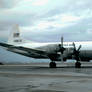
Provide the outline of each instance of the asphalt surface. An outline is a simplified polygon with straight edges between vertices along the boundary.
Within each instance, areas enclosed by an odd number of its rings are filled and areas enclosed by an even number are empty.
[[[35,64],[25,65],[4,65],[0,66],[0,92],[92,92],[92,68],[90,63],[87,64],[87,67],[86,66],[82,68],[78,69],[73,68],[75,67],[70,67],[70,63],[68,68],[67,66],[66,68],[66,64],[62,64],[60,68],[60,63],[58,68],[49,68],[47,63],[33,63]],[[90,67],[88,67],[89,64]]]

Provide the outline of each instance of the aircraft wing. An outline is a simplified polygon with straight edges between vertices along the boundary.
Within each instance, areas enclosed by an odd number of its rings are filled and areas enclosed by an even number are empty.
[[[6,50],[16,53],[26,56],[36,58],[41,58],[42,57],[47,58],[48,56],[46,52],[44,51],[39,50],[35,49],[28,48],[20,46],[16,46],[4,43],[0,43],[0,46],[4,47]]]

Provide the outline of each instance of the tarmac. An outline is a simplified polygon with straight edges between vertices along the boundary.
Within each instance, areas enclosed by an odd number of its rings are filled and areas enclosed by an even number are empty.
[[[49,68],[49,63],[34,63],[19,65],[18,64],[14,65],[1,65],[0,68],[0,92],[92,92],[92,63],[88,63],[84,62],[86,63],[82,63],[82,68],[74,68],[74,63],[57,63],[57,67],[59,68]]]

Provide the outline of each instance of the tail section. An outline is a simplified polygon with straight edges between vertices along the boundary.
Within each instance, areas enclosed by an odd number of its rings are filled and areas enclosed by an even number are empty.
[[[12,30],[8,40],[8,44],[12,44],[12,45],[16,44],[20,44],[24,42],[25,41],[21,38],[20,33],[19,27],[20,26],[16,25],[12,28],[14,29]]]

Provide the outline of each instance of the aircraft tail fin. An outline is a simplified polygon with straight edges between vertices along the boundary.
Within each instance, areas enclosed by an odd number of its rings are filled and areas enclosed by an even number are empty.
[[[21,38],[20,33],[19,26],[17,25],[15,25],[12,30],[8,40],[8,44],[12,44],[12,45],[16,44],[20,44],[24,42],[25,41]]]

